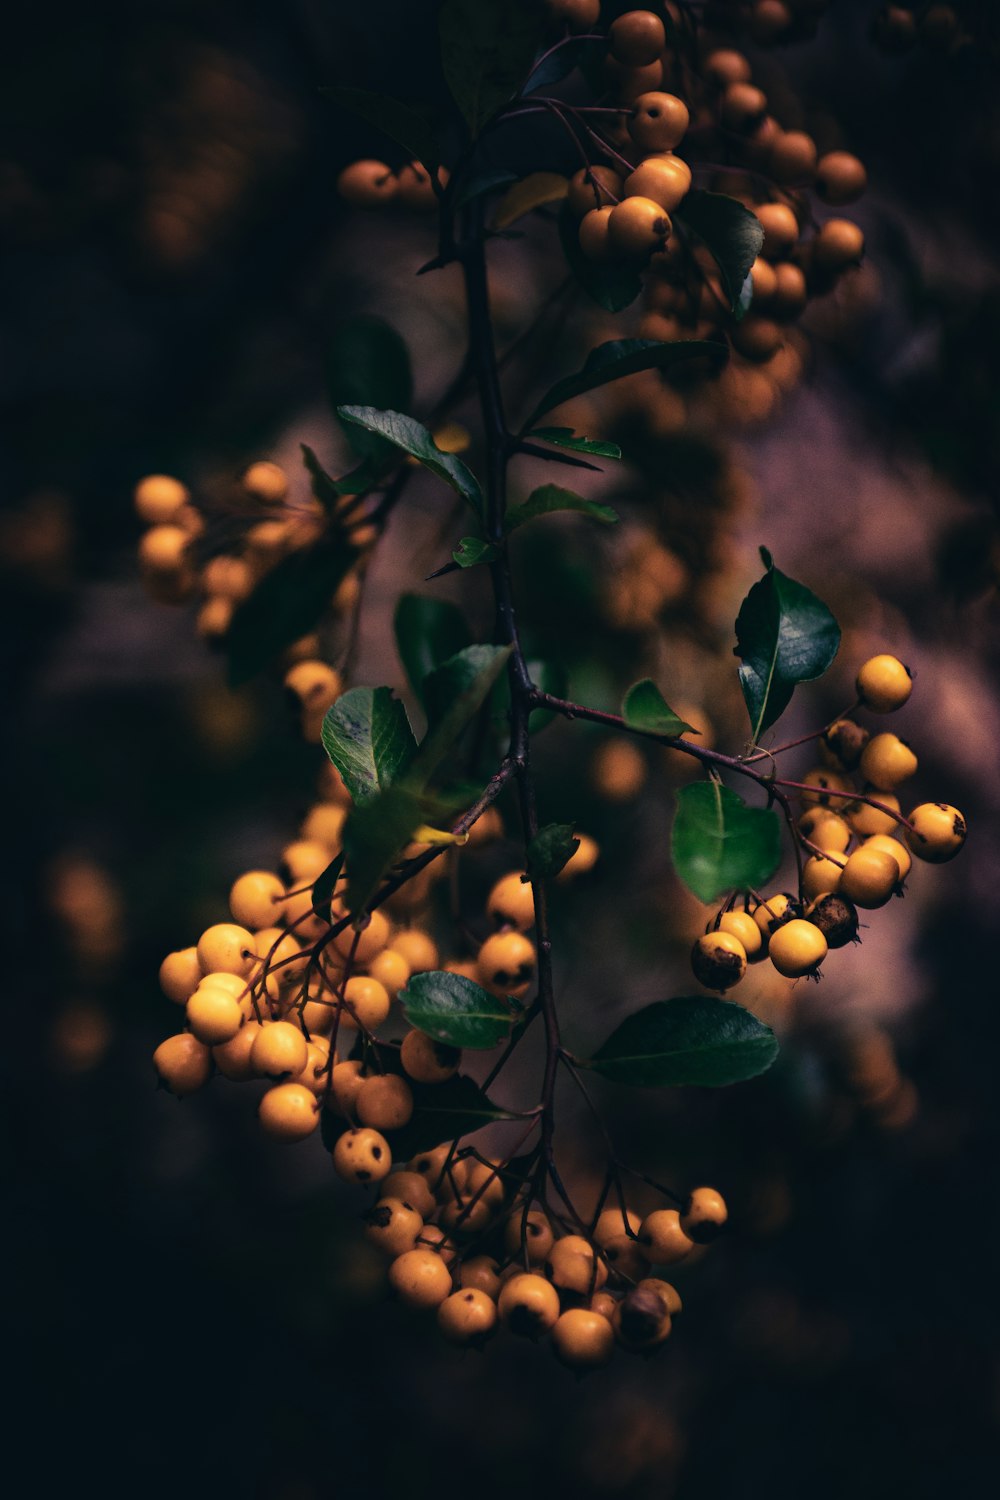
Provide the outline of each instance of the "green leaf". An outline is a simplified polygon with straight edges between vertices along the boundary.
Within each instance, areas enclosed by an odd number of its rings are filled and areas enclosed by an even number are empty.
[[[493,1103],[471,1078],[458,1074],[440,1084],[429,1085],[411,1084],[414,1100],[414,1113],[409,1123],[399,1131],[392,1132],[391,1141],[395,1161],[405,1161],[446,1141],[451,1141],[472,1133],[495,1121],[517,1118],[513,1114]],[[343,1132],[343,1119],[339,1118],[338,1134]]]
[[[553,878],[563,869],[579,846],[580,840],[575,836],[573,824],[550,824],[541,828],[529,844],[527,850],[527,868],[533,879]]]
[[[545,53],[523,86],[522,93],[526,95],[536,90],[560,81],[576,69],[588,54],[594,54],[599,48],[602,54],[607,44],[603,36],[585,36],[568,39],[560,46]]]
[[[487,121],[513,97],[528,73],[542,39],[545,22],[544,10],[533,0],[444,0],[438,17],[443,72],[450,91],[475,138]]]
[[[545,171],[530,174],[512,186],[497,206],[492,223],[493,230],[502,230],[537,208],[566,199],[570,180],[561,174]]]
[[[237,606],[225,639],[230,685],[239,687],[290,645],[313,630],[331,602],[338,587],[359,556],[343,534],[324,536],[308,547],[298,549],[279,561],[260,581],[249,596]]]
[[[780,822],[774,809],[748,807],[735,792],[713,780],[684,787],[678,794],[678,806],[672,830],[672,858],[678,876],[700,901],[710,903],[725,892],[761,887],[774,873],[781,858]]]
[[[459,546],[452,554],[453,560],[462,568],[468,568],[481,564],[491,563],[500,555],[495,545],[477,537],[465,537],[460,540]]]
[[[537,517],[559,511],[571,511],[587,515],[591,519],[607,524],[616,523],[619,519],[618,513],[610,506],[584,498],[572,491],[550,484],[536,489],[523,504],[508,509],[505,519],[505,531],[509,533]]]
[[[412,368],[406,343],[391,325],[377,317],[365,315],[345,320],[335,331],[326,355],[326,380],[328,397],[335,412],[342,406],[404,409],[410,404],[413,394]],[[363,458],[384,461],[393,454],[393,446],[381,436],[355,423],[342,423],[353,449]]]
[[[534,438],[564,448],[597,456],[620,460],[622,456],[621,448],[613,442],[593,439],[576,435],[571,427],[543,427],[534,429],[526,434],[528,438]]]
[[[473,645],[460,651],[429,673],[423,684],[424,698],[430,728],[421,750],[422,755],[434,736],[444,736],[448,741],[443,753],[448,751],[485,700],[510,656],[512,648],[487,645]]]
[[[348,875],[346,898],[348,909],[356,914],[366,910],[383,877],[395,862],[415,831],[422,823],[434,821],[448,807],[439,800],[401,781],[374,795],[348,814],[343,831],[343,847]]]
[[[461,975],[443,971],[429,971],[413,975],[398,995],[404,1014],[410,1024],[435,1040],[463,1049],[489,1050],[506,1039],[516,1018],[508,1003],[495,997],[475,982]]]
[[[394,620],[396,643],[409,682],[422,703],[424,678],[437,667],[471,643],[471,633],[465,616],[456,604],[424,595],[402,594],[397,603]]]
[[[743,660],[738,674],[749,714],[753,741],[778,718],[790,702],[795,684],[817,678],[827,670],[837,653],[842,632],[830,610],[810,590],[777,570],[766,548],[760,550],[767,572],[750,590],[741,607],[736,623],[736,653]]]
[[[439,148],[429,119],[423,112],[390,97],[370,91],[344,86],[325,87],[320,91],[324,96],[373,125],[386,136],[404,147],[411,155],[433,173],[440,160]]]
[[[736,313],[747,276],[763,245],[764,233],[760,222],[752,212],[735,199],[721,194],[696,189],[688,192],[675,215],[699,237],[716,261],[732,311]]]
[[[340,417],[362,429],[375,433],[409,454],[447,483],[481,515],[483,507],[482,493],[477,478],[456,455],[441,452],[427,428],[413,418],[394,410],[380,410],[372,406],[346,405],[336,408]]]
[[[332,921],[331,905],[334,892],[343,868],[344,856],[342,851],[332,860],[316,879],[312,889],[312,909],[328,923]]]
[[[360,805],[398,779],[412,761],[417,747],[403,703],[393,697],[389,687],[356,687],[342,694],[326,713],[322,727],[322,741],[327,754],[340,773],[355,803]]]
[[[629,375],[653,368],[665,369],[698,356],[708,356],[716,360],[726,358],[726,345],[703,340],[664,341],[643,339],[625,339],[606,342],[591,351],[581,371],[558,382],[553,386],[535,409],[525,427],[530,427],[541,414],[578,395]]]
[[[626,1019],[584,1065],[613,1081],[645,1087],[672,1086],[720,1087],[744,1081],[767,1071],[777,1056],[778,1044],[772,1030],[737,1003],[707,996],[685,996],[651,1004]]]
[[[517,174],[510,169],[485,170],[470,177],[457,195],[456,207],[461,207],[477,198],[506,187],[517,180]]]
[[[608,312],[619,312],[635,301],[642,291],[642,282],[637,272],[630,267],[614,262],[599,262],[588,259],[580,247],[578,235],[578,218],[566,206],[559,216],[559,231],[563,252],[575,278],[592,299]]]
[[[530,677],[541,691],[559,697],[565,697],[568,689],[567,671],[563,662],[528,656],[526,664]],[[491,697],[491,715],[497,733],[504,736],[509,734],[511,705],[511,699],[509,678],[506,674],[498,678]],[[537,708],[530,711],[529,726],[532,734],[536,734],[560,717],[549,709]]]
[[[701,733],[677,715],[666,702],[653,680],[648,678],[636,683],[626,692],[622,705],[622,716],[629,727],[646,732],[677,737],[687,732],[695,734]]]

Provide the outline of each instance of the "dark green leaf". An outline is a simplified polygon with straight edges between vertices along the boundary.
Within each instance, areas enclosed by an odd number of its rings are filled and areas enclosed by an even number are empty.
[[[365,910],[385,874],[395,862],[417,828],[424,823],[433,823],[442,811],[442,802],[402,781],[371,797],[362,805],[351,810],[344,825],[343,846],[348,874],[347,905],[350,912],[359,913]]]
[[[684,787],[678,794],[678,806],[672,830],[672,858],[678,876],[700,901],[710,903],[725,892],[761,887],[774,873],[781,858],[780,823],[774,809],[748,807],[735,792],[713,780]]]
[[[619,460],[622,456],[620,447],[615,443],[604,440],[598,440],[576,435],[573,429],[568,427],[544,427],[533,429],[526,437],[537,439],[560,447],[594,455]]]
[[[619,520],[617,512],[610,506],[584,498],[573,492],[558,486],[550,484],[536,489],[523,504],[508,509],[505,520],[505,530],[509,533],[537,517],[559,511],[570,511],[584,514],[594,520],[607,524],[613,524]]]
[[[542,38],[545,23],[544,10],[533,0],[444,0],[439,15],[439,30],[443,70],[450,91],[475,138],[486,122],[513,97],[528,73]]]
[[[404,409],[411,403],[413,392],[412,370],[408,350],[400,335],[385,321],[374,316],[363,315],[345,321],[335,331],[326,357],[326,376],[328,396],[335,412],[343,405],[376,408]],[[384,461],[393,454],[393,447],[382,437],[355,423],[348,423],[343,427],[353,448],[363,458]]]
[[[455,206],[460,207],[481,197],[517,181],[517,174],[508,169],[484,170],[467,180],[458,195]]]
[[[559,229],[563,252],[576,279],[592,299],[608,312],[619,312],[636,300],[642,290],[642,282],[636,271],[630,267],[614,262],[603,263],[591,260],[584,255],[579,243],[577,216],[565,206],[559,217]]]
[[[822,676],[838,653],[841,631],[832,613],[809,589],[778,571],[765,547],[760,550],[767,572],[745,597],[736,622],[736,654],[742,658],[739,677],[750,718],[752,738],[756,742],[762,732],[776,721],[791,699],[795,684]]]
[[[629,688],[622,702],[622,715],[629,727],[647,732],[677,737],[687,732],[695,734],[701,733],[677,715],[666,702],[655,683],[650,679],[644,679]]]
[[[446,482],[471,505],[478,515],[482,512],[483,499],[478,480],[457,455],[441,452],[427,428],[413,418],[394,410],[380,410],[370,406],[347,405],[336,408],[340,417],[362,429],[379,435],[398,448],[408,453]]]
[[[497,206],[492,225],[493,230],[503,230],[523,216],[537,208],[565,199],[568,193],[569,181],[564,175],[545,171],[530,174],[512,186]]]
[[[423,681],[431,671],[471,643],[471,632],[463,612],[453,603],[424,595],[402,594],[397,603],[394,620],[397,647],[410,684],[423,702]]]
[[[707,996],[685,996],[651,1004],[626,1019],[584,1065],[614,1081],[639,1086],[725,1086],[755,1077],[770,1067],[778,1053],[778,1043],[772,1031],[739,1004]]]
[[[410,1024],[435,1040],[463,1049],[485,1050],[496,1046],[508,1036],[515,1018],[508,1003],[495,997],[475,982],[463,976],[445,971],[429,971],[413,975],[398,996],[405,1015]]]
[[[527,869],[534,879],[553,878],[562,870],[579,846],[580,840],[575,836],[573,824],[549,824],[540,829],[528,845],[527,854]]]
[[[717,263],[731,309],[736,313],[747,276],[763,245],[764,231],[757,217],[735,198],[694,188],[687,194],[676,212],[678,219],[692,230],[705,245]]]
[[[499,554],[497,548],[492,544],[480,538],[472,537],[466,537],[461,539],[459,546],[452,554],[453,560],[462,568],[467,568],[495,561]]]
[[[529,657],[526,664],[531,678],[541,691],[559,697],[566,696],[568,686],[567,673],[564,663],[541,658]],[[498,733],[506,736],[509,732],[511,699],[509,677],[505,674],[496,681],[491,700],[491,715]],[[529,725],[531,732],[537,734],[559,716],[547,709],[536,708],[531,711]]]
[[[428,118],[423,112],[392,98],[369,91],[345,86],[326,87],[320,91],[336,103],[372,124],[386,136],[401,145],[432,173],[439,163],[439,150],[433,129]]]
[[[323,537],[308,547],[299,549],[279,561],[259,582],[250,595],[237,607],[225,639],[229,681],[235,687],[247,681],[296,640],[313,631],[359,554],[342,534]]]
[[[343,868],[344,856],[341,851],[324,869],[314,883],[312,891],[312,909],[327,922],[331,921],[331,904],[334,892]]]
[[[390,1137],[395,1161],[405,1161],[446,1141],[450,1141],[472,1133],[495,1121],[516,1118],[511,1113],[495,1105],[470,1077],[459,1074],[440,1084],[430,1085],[411,1084],[414,1097],[414,1113],[409,1123]],[[344,1126],[341,1117],[338,1133],[342,1133]]]
[[[698,356],[710,358],[717,361],[726,357],[726,345],[702,340],[665,341],[642,339],[626,339],[607,342],[591,351],[581,371],[560,381],[553,386],[535,409],[525,426],[530,427],[541,414],[578,395],[629,375],[653,368],[665,369]]]
[[[359,805],[399,779],[414,757],[416,744],[403,703],[393,697],[389,687],[356,687],[342,694],[327,712],[322,725],[322,742],[328,755],[340,773],[355,803]]]
[[[559,47],[544,54],[523,86],[522,93],[527,94],[560,81],[576,69],[588,54],[605,51],[606,43],[604,36],[582,36],[568,39]]]
[[[423,682],[424,698],[429,724],[428,736],[421,748],[421,754],[435,736],[440,736],[448,742],[443,745],[442,754],[447,753],[485,700],[509,658],[512,648],[482,645],[474,645],[464,649],[432,671]]]

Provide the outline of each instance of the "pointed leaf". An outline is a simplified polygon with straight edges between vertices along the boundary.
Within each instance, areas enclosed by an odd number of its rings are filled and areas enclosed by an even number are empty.
[[[605,36],[587,35],[568,39],[558,46],[548,50],[539,60],[523,87],[522,94],[527,95],[534,91],[561,81],[572,73],[588,55],[603,54],[606,44]]]
[[[332,921],[331,910],[332,898],[343,869],[344,857],[342,851],[331,861],[314,882],[312,892],[312,909],[328,923]]]
[[[653,368],[665,369],[699,356],[719,361],[726,359],[726,345],[703,340],[664,341],[643,339],[625,339],[607,342],[591,351],[581,371],[560,381],[553,386],[535,409],[525,427],[530,427],[541,414],[578,395],[629,375]]]
[[[477,513],[482,514],[483,499],[478,480],[457,455],[441,452],[427,428],[413,418],[394,410],[382,410],[369,406],[346,405],[337,407],[338,415],[349,423],[385,438],[390,443],[409,454],[447,483],[470,504]]]
[[[359,554],[342,533],[323,537],[308,547],[300,548],[279,561],[258,583],[251,594],[236,608],[225,638],[229,682],[236,687],[247,681],[295,641],[314,630]]]
[[[611,312],[619,312],[636,300],[642,290],[642,282],[637,272],[629,266],[615,262],[597,262],[585,256],[579,244],[577,216],[566,207],[559,215],[559,231],[563,252],[575,278],[591,298],[604,309]]]
[[[636,683],[626,692],[622,706],[622,716],[631,728],[647,732],[677,737],[686,733],[699,734],[700,732],[677,715],[666,702],[653,680],[648,678]]]
[[[403,703],[394,698],[389,687],[356,687],[342,694],[326,713],[322,727],[322,742],[329,757],[340,773],[355,803],[360,805],[398,779],[412,761],[417,747]]]
[[[597,456],[620,460],[622,456],[621,448],[615,443],[604,440],[598,440],[576,435],[571,427],[544,427],[533,429],[526,436],[564,448]]]
[[[368,798],[363,804],[351,810],[344,825],[343,843],[348,879],[346,898],[348,910],[356,914],[366,910],[383,877],[396,861],[415,830],[423,823],[435,820],[446,808],[441,801],[405,783],[397,783]]]
[[[413,394],[412,370],[408,349],[402,338],[390,324],[378,317],[363,315],[345,320],[335,330],[326,355],[326,380],[328,397],[335,412],[342,405],[362,405],[377,408],[404,409],[410,404]],[[345,433],[354,450],[363,458],[385,461],[387,457],[394,457],[393,446],[382,437],[356,424],[342,422]]]
[[[431,123],[424,112],[395,99],[371,91],[344,86],[324,87],[320,92],[337,104],[372,124],[386,136],[401,145],[430,171],[434,171],[440,159],[439,149]]]
[[[528,845],[527,854],[527,868],[533,879],[553,878],[562,870],[579,847],[580,841],[575,835],[573,824],[551,824],[542,827]]]
[[[474,138],[488,120],[514,96],[528,73],[541,41],[545,23],[544,10],[532,0],[444,0],[438,17],[442,64],[448,87]]]
[[[688,193],[675,215],[699,237],[716,261],[732,311],[737,311],[746,279],[763,245],[764,231],[757,217],[737,200],[726,195],[695,189]]]
[[[471,631],[464,615],[456,604],[428,596],[404,593],[397,603],[394,620],[394,626],[397,648],[410,684],[422,702],[424,679],[436,667],[471,643]]]
[[[482,564],[487,564],[496,560],[499,555],[498,550],[495,545],[477,537],[463,537],[460,542],[458,547],[451,555],[460,568],[468,568]]]
[[[496,1046],[508,1037],[515,1018],[508,1002],[498,999],[472,980],[460,975],[444,971],[429,971],[413,975],[398,995],[404,1014],[411,1025],[437,1041],[463,1049],[487,1050]]]
[[[529,175],[511,187],[497,206],[492,223],[493,230],[502,230],[537,208],[565,199],[568,193],[569,181],[564,175],[552,172],[540,171]]]
[[[432,753],[431,745],[435,738],[441,741],[442,749],[438,761],[447,753],[485,700],[509,658],[512,647],[474,645],[459,652],[428,675],[423,684],[429,727],[427,737],[421,746],[421,756]]]
[[[505,519],[505,530],[509,533],[536,517],[559,511],[573,511],[605,524],[614,524],[620,519],[617,513],[611,506],[590,500],[564,488],[549,484],[536,489],[523,504],[508,509]]]
[[[780,822],[774,809],[748,807],[736,793],[712,779],[683,788],[678,794],[678,805],[672,832],[672,858],[678,876],[700,901],[710,903],[726,892],[760,887],[774,874],[781,857]]]
[[[510,169],[485,170],[469,178],[457,196],[456,206],[460,207],[492,192],[506,187],[517,180],[517,174]]]
[[[471,1078],[458,1074],[440,1084],[429,1085],[411,1084],[414,1100],[414,1113],[409,1123],[400,1130],[392,1132],[391,1141],[395,1161],[405,1161],[446,1141],[451,1141],[472,1133],[495,1121],[517,1118],[508,1111],[494,1104]],[[343,1120],[340,1116],[338,1134],[343,1132]]]
[[[750,718],[752,738],[756,742],[762,732],[776,721],[791,699],[795,684],[820,677],[830,666],[839,648],[841,630],[830,610],[810,590],[777,570],[766,548],[760,548],[767,572],[745,597],[736,622],[736,654],[742,658],[739,677]]]
[[[614,1081],[644,1087],[669,1086],[725,1086],[757,1076],[770,1067],[778,1053],[778,1044],[772,1030],[737,1003],[706,996],[689,996],[653,1003],[627,1018],[584,1065]]]

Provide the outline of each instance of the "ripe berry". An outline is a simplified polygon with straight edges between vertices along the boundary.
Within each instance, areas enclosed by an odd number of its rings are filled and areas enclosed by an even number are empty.
[[[151,525],[158,525],[173,522],[190,499],[190,492],[179,480],[167,475],[153,474],[141,479],[134,490],[135,509],[142,520]]]
[[[308,1046],[302,1031],[288,1020],[267,1023],[260,1028],[254,1041],[251,1057],[252,1065],[258,1076],[279,1079],[296,1075],[304,1069],[308,1060]]]
[[[867,909],[873,909],[884,905],[891,897],[899,881],[899,865],[892,854],[865,844],[851,854],[846,862],[841,877],[840,892],[857,906]]]
[[[864,838],[876,835],[889,835],[898,825],[898,818],[892,815],[900,811],[899,799],[892,793],[865,786],[864,790],[866,795],[871,795],[878,806],[868,802],[858,802],[849,808],[846,815],[850,826],[854,833]]]
[[[520,872],[512,872],[496,882],[489,895],[487,902],[487,911],[496,927],[514,927],[523,933],[532,927],[535,919],[533,889],[530,881],[522,880]]]
[[[795,213],[787,203],[776,202],[759,205],[756,210],[756,214],[764,230],[763,254],[772,260],[780,258],[787,254],[797,241],[799,233],[799,225]]]
[[[659,1278],[643,1278],[638,1284],[638,1289],[652,1291],[661,1296],[672,1319],[683,1310],[682,1300],[676,1288],[671,1284]]]
[[[414,1248],[416,1239],[424,1227],[423,1217],[412,1205],[396,1197],[384,1196],[365,1214],[365,1238],[385,1253],[394,1257]]]
[[[636,1287],[626,1293],[615,1309],[612,1326],[618,1341],[626,1348],[634,1351],[650,1349],[661,1343],[668,1337],[671,1330],[671,1320],[665,1299],[659,1292],[649,1287]]]
[[[608,237],[611,251],[632,262],[641,263],[665,245],[671,231],[671,222],[664,210],[650,199],[631,196],[612,208],[608,221]]]
[[[828,220],[822,225],[812,241],[813,261],[818,268],[833,271],[838,271],[861,261],[865,245],[863,231],[851,221],[837,218]]]
[[[610,739],[603,742],[594,755],[591,765],[591,777],[596,788],[605,797],[613,801],[626,801],[636,796],[644,784],[648,774],[648,764],[642,753],[633,742],[623,739]]]
[[[434,1224],[426,1224],[418,1240],[418,1247],[430,1248],[442,1261],[448,1267],[453,1266],[458,1256],[458,1248],[455,1242],[448,1237],[442,1228]]]
[[[230,890],[229,904],[235,922],[249,929],[268,928],[276,919],[280,909],[279,904],[285,895],[285,886],[278,876],[269,871],[250,871],[238,878]]]
[[[199,987],[189,999],[186,1006],[186,1018],[191,1031],[198,1040],[208,1046],[228,1041],[237,1034],[244,1022],[243,1010],[238,1000],[218,987]]]
[[[821,746],[825,758],[837,769],[851,771],[856,769],[860,761],[861,755],[870,737],[869,730],[849,719],[842,719],[834,722],[822,737]]]
[[[390,944],[392,951],[402,956],[409,965],[411,973],[425,972],[437,969],[439,962],[439,951],[432,938],[417,928],[399,930],[392,936]]]
[[[414,1104],[412,1091],[404,1078],[394,1074],[372,1075],[363,1081],[357,1095],[355,1110],[358,1119],[362,1125],[370,1126],[382,1132],[402,1128],[412,1117]]]
[[[856,688],[859,698],[867,708],[876,713],[886,713],[894,711],[903,706],[911,695],[913,679],[910,669],[893,655],[881,654],[868,659],[857,673]]]
[[[376,1030],[386,1019],[392,1005],[387,991],[378,981],[368,976],[356,975],[348,979],[344,988],[344,1006],[340,1014],[340,1025],[349,1029]]]
[[[791,321],[798,317],[805,309],[808,299],[808,289],[805,275],[800,267],[789,262],[782,262],[775,267],[775,284],[771,307],[774,316],[781,321]]]
[[[906,841],[913,854],[926,862],[941,863],[952,859],[963,847],[967,834],[967,826],[964,818],[954,807],[943,803],[928,803],[920,805],[910,813],[911,828],[905,830]]]
[[[353,1115],[357,1096],[365,1076],[363,1063],[355,1058],[336,1063],[332,1070],[330,1080],[329,1099],[331,1107],[338,1113],[346,1116]]]
[[[658,204],[668,213],[673,212],[679,205],[690,189],[692,177],[691,170],[685,161],[671,152],[647,156],[624,181],[624,193],[626,197],[644,197]]]
[[[865,167],[857,157],[845,151],[828,152],[818,161],[814,186],[818,196],[826,203],[832,206],[842,206],[855,200],[863,194],[867,185],[867,175]]]
[[[418,1083],[429,1084],[442,1083],[456,1073],[461,1061],[461,1050],[437,1041],[414,1029],[403,1039],[400,1055],[401,1064],[408,1076]]]
[[[391,999],[395,999],[400,989],[405,986],[411,975],[411,968],[404,955],[389,947],[375,956],[368,964],[369,976],[383,985]]]
[[[896,860],[899,868],[899,880],[905,879],[911,869],[912,863],[910,852],[900,841],[887,835],[875,835],[866,839],[864,847],[871,849],[876,849],[888,854]]]
[[[603,1254],[610,1271],[628,1281],[635,1281],[649,1271],[649,1260],[643,1246],[630,1236],[621,1234],[606,1241],[602,1248]]]
[[[305,1138],[314,1131],[319,1122],[319,1102],[312,1091],[300,1083],[286,1082],[269,1089],[261,1098],[258,1111],[260,1122],[265,1133],[280,1141],[291,1143]]]
[[[834,771],[821,768],[816,768],[809,771],[803,778],[803,783],[808,790],[802,790],[800,796],[803,807],[818,806],[841,812],[851,804],[844,794],[854,790],[851,784],[845,777]]]
[[[751,67],[747,58],[740,52],[730,49],[719,49],[714,51],[706,58],[703,68],[705,79],[722,89],[736,83],[748,83],[751,77]]]
[[[498,1305],[500,1320],[516,1335],[536,1340],[553,1327],[561,1314],[558,1292],[544,1277],[533,1273],[519,1273],[504,1283],[499,1296]]]
[[[622,1211],[621,1206],[605,1208],[600,1214],[593,1231],[593,1242],[602,1249],[611,1241],[625,1234],[637,1235],[642,1223],[640,1216],[630,1210]]]
[[[747,953],[739,939],[726,931],[711,931],[697,940],[691,951],[691,963],[693,972],[700,983],[711,989],[722,992],[734,986],[745,976],[747,965]]]
[[[418,1246],[398,1256],[391,1264],[388,1275],[390,1285],[404,1303],[414,1308],[430,1308],[439,1306],[452,1292],[452,1279],[447,1264],[434,1250]]]
[[[385,163],[371,159],[363,159],[349,164],[339,175],[337,181],[337,190],[346,201],[356,206],[367,207],[382,207],[395,197],[398,185],[396,177]]]
[[[459,1345],[478,1344],[496,1327],[498,1315],[496,1304],[485,1291],[471,1286],[450,1294],[439,1306],[437,1316],[439,1327],[449,1342]]]
[[[324,1038],[314,1035],[307,1045],[307,1061],[305,1066],[293,1080],[309,1088],[320,1100],[326,1096],[330,1067],[329,1042]]]
[[[209,927],[202,935],[197,945],[198,959],[204,974],[217,971],[223,971],[244,976],[249,975],[258,958],[253,936],[245,927],[227,923],[220,923]]]
[[[807,810],[798,821],[798,828],[803,837],[825,853],[834,855],[846,852],[851,840],[851,828],[844,818],[830,809],[821,807],[814,807]]]
[[[530,986],[536,960],[535,948],[523,934],[515,931],[506,931],[488,938],[479,951],[477,962],[480,983],[488,988],[519,998],[525,994]]]
[[[769,956],[775,968],[785,977],[798,978],[815,972],[826,956],[828,945],[821,931],[811,922],[797,918],[780,927],[772,934],[769,944]]]
[[[767,944],[774,932],[784,923],[791,920],[797,913],[798,905],[795,899],[787,893],[779,892],[769,897],[755,908],[753,916]]]
[[[498,1263],[488,1255],[479,1255],[462,1261],[458,1271],[459,1286],[479,1289],[495,1301],[501,1286]]]
[[[391,1150],[387,1141],[378,1131],[370,1128],[350,1130],[339,1137],[332,1153],[335,1170],[344,1181],[362,1185],[383,1180],[390,1172],[392,1163]]]
[[[748,960],[752,962],[754,958],[761,955],[763,946],[763,937],[760,929],[752,916],[744,910],[732,910],[723,913],[718,923],[718,930],[724,932],[737,939],[743,948]]]
[[[859,925],[857,912],[853,904],[838,893],[823,893],[806,910],[807,920],[818,928],[826,940],[828,949],[840,948],[856,939]]]
[[[612,252],[609,229],[612,204],[593,209],[585,213],[578,227],[578,240],[583,253],[589,260],[600,261],[608,259]]]
[[[153,1063],[157,1073],[159,1082],[165,1089],[179,1098],[194,1093],[207,1082],[211,1071],[211,1055],[208,1047],[190,1033],[181,1033],[167,1038],[158,1046],[153,1055]]]
[[[640,95],[634,102],[628,125],[629,135],[636,146],[644,152],[672,151],[682,140],[688,128],[690,118],[687,106],[673,94],[654,91]]]
[[[693,1240],[682,1225],[679,1212],[675,1209],[661,1209],[652,1211],[643,1221],[639,1233],[639,1242],[648,1259],[656,1264],[674,1264],[686,1258],[693,1248]]]
[[[572,1369],[588,1369],[603,1366],[610,1360],[614,1345],[614,1331],[608,1319],[595,1311],[583,1308],[570,1308],[558,1318],[552,1329],[553,1349],[561,1363]]]
[[[725,1200],[714,1188],[700,1187],[692,1191],[681,1217],[681,1226],[690,1239],[699,1244],[709,1243],[720,1234],[728,1216]]]
[[[825,855],[812,856],[804,863],[802,874],[802,888],[806,897],[815,898],[822,894],[837,891],[840,881],[843,863]]]
[[[408,1165],[408,1169],[422,1177],[432,1192],[437,1193],[445,1175],[455,1176],[456,1172],[465,1170],[462,1161],[454,1159],[453,1148],[451,1142],[445,1142],[432,1150],[423,1152],[412,1158]]]
[[[426,1220],[432,1215],[436,1207],[436,1201],[425,1180],[420,1174],[406,1170],[402,1170],[393,1173],[384,1179],[381,1189],[384,1196],[398,1199],[408,1204]]]
[[[608,1275],[607,1266],[597,1257],[591,1244],[581,1235],[567,1235],[555,1242],[550,1251],[545,1267],[546,1273],[553,1284],[563,1292],[589,1296],[604,1285]]]
[[[211,1056],[217,1070],[228,1080],[236,1082],[245,1082],[257,1076],[251,1061],[251,1054],[254,1041],[261,1028],[257,1020],[248,1020],[229,1041],[212,1046]]]
[[[437,205],[437,198],[430,175],[421,163],[413,161],[403,167],[398,174],[396,196],[403,206],[413,211],[424,212],[434,210]]]
[[[269,461],[257,461],[249,466],[242,476],[242,484],[245,491],[254,498],[266,504],[280,504],[287,496],[289,487],[287,475],[279,465]]]
[[[743,79],[727,84],[721,101],[720,120],[725,129],[747,134],[755,128],[763,118],[767,109],[767,96],[759,89]]]
[[[285,674],[284,687],[304,708],[326,708],[338,698],[343,690],[342,679],[336,671],[320,660],[305,660],[297,663]]]
[[[814,139],[803,131],[792,130],[779,135],[771,149],[769,163],[771,177],[779,183],[804,183],[811,181],[817,165],[817,149]]]
[[[531,1264],[540,1264],[546,1260],[553,1246],[554,1236],[550,1223],[544,1213],[539,1210],[530,1210],[526,1216],[519,1210],[510,1217],[504,1229],[504,1245],[509,1254],[520,1256],[523,1247]]]
[[[610,168],[598,165],[579,169],[570,180],[568,194],[569,207],[578,218],[597,208],[615,203],[622,195],[622,180],[618,173]]]
[[[591,29],[598,23],[600,16],[600,0],[546,0],[546,7],[553,18],[579,29]]]
[[[159,969],[159,980],[161,988],[166,996],[176,1004],[184,1004],[201,981],[202,973],[195,947],[169,953],[164,959]]]
[[[666,36],[663,21],[654,12],[647,10],[633,10],[620,15],[610,26],[608,36],[612,57],[629,67],[643,66],[654,62],[661,56],[666,44]]]
[[[918,764],[917,758],[906,741],[891,733],[881,733],[874,736],[865,747],[860,760],[860,771],[868,783],[881,790],[893,790],[916,772]]]

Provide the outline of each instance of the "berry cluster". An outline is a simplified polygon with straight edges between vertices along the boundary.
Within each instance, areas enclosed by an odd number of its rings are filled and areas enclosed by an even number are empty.
[[[878,909],[903,890],[914,857],[932,864],[950,860],[960,851],[966,839],[966,821],[956,809],[944,803],[922,803],[904,817],[895,791],[917,771],[917,758],[906,741],[889,732],[873,734],[850,718],[842,718],[823,730],[820,745],[826,764],[809,771],[797,786],[802,810],[797,825],[799,877],[798,893],[781,892],[762,898],[745,896],[742,910],[728,904],[692,949],[691,962],[696,978],[708,988],[724,993],[743,980],[749,965],[768,957],[776,970],[788,979],[817,975],[828,951],[858,940],[858,910]],[[913,679],[902,661],[883,653],[863,663],[856,684],[859,705],[877,714],[891,713],[909,700]],[[901,829],[904,841],[891,836]]]

